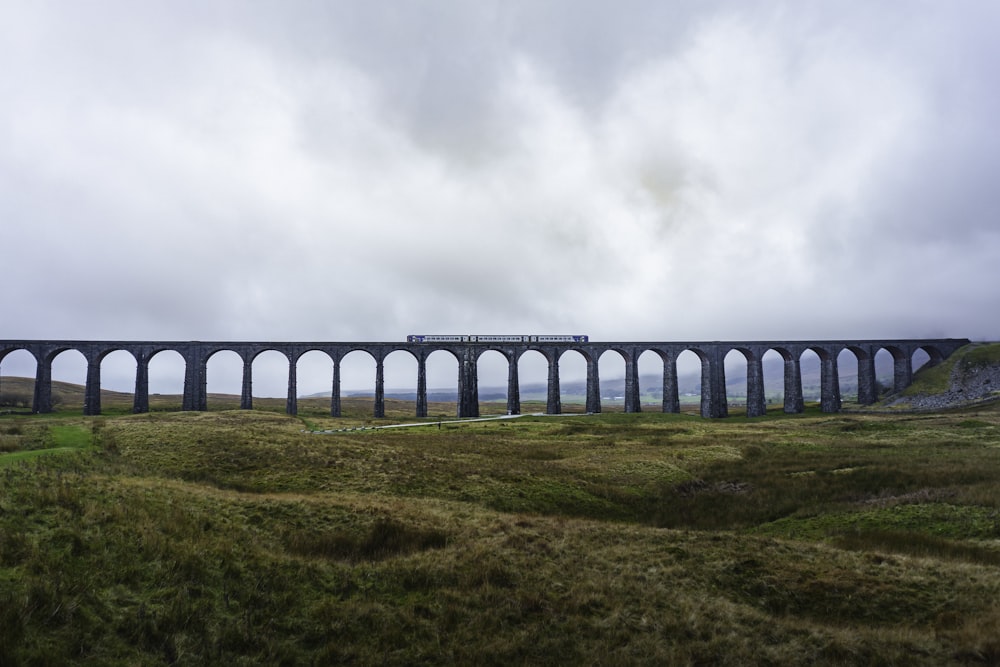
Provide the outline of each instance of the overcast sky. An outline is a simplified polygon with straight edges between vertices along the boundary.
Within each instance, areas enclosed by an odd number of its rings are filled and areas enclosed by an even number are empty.
[[[1000,2],[978,1],[791,2],[618,0],[225,2],[172,0],[140,2],[0,0],[0,253],[5,281],[0,309],[0,339],[400,340],[410,333],[586,333],[596,340],[691,340],[904,337],[1000,338],[1000,187],[1000,93],[995,70],[1000,58]],[[26,360],[12,354],[0,370],[14,375]]]

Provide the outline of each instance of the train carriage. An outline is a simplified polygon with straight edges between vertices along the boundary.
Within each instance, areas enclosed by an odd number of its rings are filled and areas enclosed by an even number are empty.
[[[430,335],[412,334],[407,336],[407,342],[414,343],[449,343],[460,342],[497,343],[518,342],[541,343],[584,343],[589,342],[589,336],[585,335]]]

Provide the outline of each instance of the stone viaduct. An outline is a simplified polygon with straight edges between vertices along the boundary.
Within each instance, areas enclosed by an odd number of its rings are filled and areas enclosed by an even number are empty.
[[[715,418],[728,416],[724,358],[736,349],[747,361],[747,417],[765,414],[765,402],[762,357],[772,349],[784,358],[784,412],[797,413],[803,410],[800,358],[808,350],[814,351],[821,361],[821,410],[836,413],[841,407],[837,356],[846,349],[853,353],[858,363],[858,403],[865,405],[876,402],[875,354],[884,349],[894,357],[894,391],[900,391],[912,383],[912,357],[917,350],[924,350],[933,366],[970,341],[966,339],[889,339],[881,340],[802,341],[682,342],[493,343],[239,342],[198,342],[34,340],[0,340],[0,361],[11,352],[25,349],[37,360],[33,407],[35,413],[52,412],[52,363],[58,354],[77,349],[87,360],[84,415],[101,414],[100,372],[102,359],[110,353],[124,349],[137,360],[133,412],[148,412],[148,368],[150,360],[161,351],[177,351],[185,361],[183,410],[207,410],[207,363],[211,356],[222,351],[233,351],[244,360],[241,408],[252,409],[252,361],[262,352],[276,350],[289,360],[286,412],[297,414],[296,362],[305,352],[322,351],[333,361],[331,416],[341,416],[340,362],[347,353],[360,350],[372,355],[376,363],[374,417],[384,417],[384,390],[383,361],[389,353],[402,350],[412,354],[417,362],[416,417],[427,417],[426,359],[433,352],[441,350],[451,353],[458,362],[458,417],[479,416],[477,363],[481,354],[493,349],[508,360],[507,410],[512,414],[520,414],[518,359],[530,349],[541,353],[548,362],[547,414],[560,414],[559,358],[568,351],[576,351],[586,360],[586,411],[601,412],[598,360],[606,352],[618,353],[625,361],[625,412],[640,412],[638,358],[649,350],[663,359],[662,412],[680,412],[676,359],[682,352],[691,351],[701,360],[701,416]]]

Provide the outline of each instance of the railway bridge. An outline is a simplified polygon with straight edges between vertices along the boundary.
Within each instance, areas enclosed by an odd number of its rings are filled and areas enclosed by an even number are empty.
[[[87,360],[84,415],[101,414],[101,362],[109,353],[125,350],[137,361],[133,411],[140,413],[149,411],[148,366],[154,356],[165,351],[176,351],[185,361],[183,410],[207,410],[207,360],[221,351],[234,351],[243,361],[241,408],[252,409],[252,363],[261,352],[275,350],[289,360],[286,412],[297,414],[296,362],[304,354],[315,350],[327,354],[333,362],[330,414],[336,418],[341,412],[340,364],[345,355],[360,350],[370,354],[376,362],[374,417],[384,417],[384,360],[390,353],[403,350],[413,355],[417,362],[416,417],[427,417],[426,359],[434,351],[447,351],[458,361],[458,417],[479,416],[477,360],[486,351],[497,351],[508,360],[507,410],[512,414],[520,414],[518,360],[526,351],[538,351],[548,363],[547,413],[561,414],[559,358],[568,351],[576,351],[587,361],[586,411],[601,412],[598,361],[604,353],[619,354],[625,363],[625,412],[641,411],[638,366],[639,356],[649,351],[659,355],[663,362],[662,412],[680,412],[676,358],[687,350],[694,353],[701,361],[701,416],[713,418],[728,417],[724,359],[734,349],[745,357],[747,365],[747,416],[762,416],[766,411],[762,358],[771,349],[784,358],[784,412],[795,413],[804,410],[800,363],[803,353],[813,351],[821,361],[821,409],[825,412],[839,412],[841,405],[837,356],[847,349],[857,358],[858,403],[871,404],[878,400],[874,358],[881,349],[890,353],[894,361],[893,390],[899,392],[912,382],[914,353],[922,349],[928,356],[930,365],[939,363],[970,340],[949,338],[939,339],[829,340],[821,341],[641,342],[422,342],[202,342],[43,340],[0,340],[0,363],[9,353],[26,349],[37,361],[32,412],[52,412],[52,362],[61,352],[78,350]]]

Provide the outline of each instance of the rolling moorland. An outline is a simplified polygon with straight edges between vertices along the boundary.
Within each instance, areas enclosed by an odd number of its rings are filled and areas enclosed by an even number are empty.
[[[131,396],[106,394],[104,417],[81,417],[79,387],[59,386],[65,411],[49,415],[0,414],[0,664],[845,664],[1000,664],[1000,405],[989,400],[929,413],[905,410],[997,371],[1000,345],[976,346],[918,375],[909,391],[867,411],[823,415],[812,405],[805,414],[705,420],[691,414],[574,415],[319,434],[309,431],[413,420],[413,403],[387,400],[388,419],[372,420],[369,399],[345,399],[345,417],[333,420],[323,399],[302,400],[298,418],[282,415],[283,401],[255,400],[255,411],[231,410],[239,398],[216,396],[210,412],[127,414]],[[431,405],[432,423],[454,414],[454,404]],[[178,397],[157,397],[160,410],[178,405]]]

